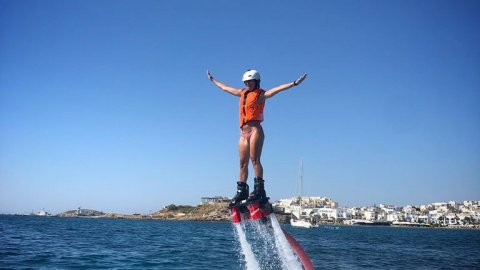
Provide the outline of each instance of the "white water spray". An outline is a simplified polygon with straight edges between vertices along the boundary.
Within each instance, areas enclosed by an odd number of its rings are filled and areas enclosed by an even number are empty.
[[[280,255],[282,261],[283,269],[294,270],[302,270],[303,268],[301,264],[296,257],[293,250],[287,240],[274,214],[273,213],[269,215],[271,222],[275,238],[276,249]]]
[[[285,236],[274,214],[270,214],[268,223],[266,224],[258,220],[247,220],[249,221],[234,224],[238,240],[240,244],[241,250],[245,260],[246,270],[269,269],[274,269],[293,270],[302,270],[303,266],[295,255],[293,250]],[[248,232],[249,238],[246,237]]]
[[[245,232],[243,226],[239,223],[235,223],[234,225],[236,230],[239,242],[245,259],[246,267],[247,270],[258,270],[260,269],[259,264],[256,259],[254,254],[246,238]]]

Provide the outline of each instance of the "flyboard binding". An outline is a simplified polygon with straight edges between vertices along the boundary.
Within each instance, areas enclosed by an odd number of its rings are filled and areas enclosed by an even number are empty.
[[[243,220],[247,220],[250,219],[255,220],[267,218],[273,211],[272,207],[268,200],[270,198],[266,197],[267,198],[263,198],[255,200],[244,200],[236,204],[229,207],[233,223],[239,223]]]

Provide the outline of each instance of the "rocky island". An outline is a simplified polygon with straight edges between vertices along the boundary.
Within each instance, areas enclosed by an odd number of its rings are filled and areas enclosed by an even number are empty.
[[[224,202],[218,202],[216,203],[201,204],[196,206],[171,204],[156,212],[147,215],[135,213],[133,214],[106,213],[99,211],[87,209],[80,209],[67,211],[56,215],[58,217],[76,217],[99,218],[114,218],[137,219],[148,219],[171,220],[200,221],[231,221],[230,214],[228,207],[228,203]],[[279,213],[275,213],[279,222],[284,222],[288,221],[288,216]]]

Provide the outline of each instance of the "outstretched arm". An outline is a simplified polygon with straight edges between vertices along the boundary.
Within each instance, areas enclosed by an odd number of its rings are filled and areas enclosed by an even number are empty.
[[[296,86],[303,82],[304,78],[305,79],[307,75],[306,73],[299,78],[292,82],[281,85],[278,86],[273,88],[266,91],[264,95],[265,99],[267,99],[272,97],[280,92],[288,89],[294,86]]]
[[[241,89],[237,89],[233,87],[227,85],[214,79],[210,72],[210,71],[207,70],[207,74],[210,81],[211,81],[218,87],[226,92],[236,96],[240,96],[241,94]]]

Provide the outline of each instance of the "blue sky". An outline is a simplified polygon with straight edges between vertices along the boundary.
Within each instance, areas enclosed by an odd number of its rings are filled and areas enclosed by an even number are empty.
[[[266,140],[262,157],[268,194],[273,200],[298,195],[300,158],[304,157],[304,195],[331,197],[342,206],[357,206],[384,203],[401,205],[453,200],[480,200],[480,3],[476,1],[80,1],[0,1],[0,213],[27,213],[43,209],[56,213],[81,207],[109,212],[146,213],[155,211],[170,203],[197,205],[201,196],[234,195],[238,171],[238,99],[215,87],[206,77],[207,68],[219,80],[236,87],[242,87],[241,76],[247,68],[260,70],[264,89],[292,81],[305,72],[309,75],[302,85],[282,93],[267,101],[264,125]]]

